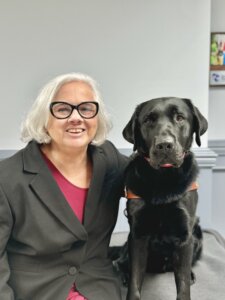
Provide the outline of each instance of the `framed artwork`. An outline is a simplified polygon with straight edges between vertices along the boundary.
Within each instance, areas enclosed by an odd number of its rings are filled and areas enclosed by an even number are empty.
[[[211,32],[210,51],[210,76],[209,80],[211,86],[225,86],[225,32],[213,32],[212,34]]]

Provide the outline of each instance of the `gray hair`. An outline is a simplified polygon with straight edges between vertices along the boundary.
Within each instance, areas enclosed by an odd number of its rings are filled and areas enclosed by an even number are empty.
[[[80,73],[70,73],[68,74],[61,75],[53,79],[43,87],[43,88],[36,99],[31,109],[22,125],[21,132],[21,141],[28,142],[34,140],[41,144],[42,143],[46,144],[51,142],[51,137],[48,135],[46,130],[49,118],[49,106],[55,96],[57,92],[63,84],[70,82],[77,81],[81,81],[86,83],[92,88],[94,95],[94,100],[99,103],[98,122],[98,126],[96,134],[92,144],[99,145],[104,142],[111,127],[111,123],[108,115],[105,109],[105,107],[96,83],[94,79],[87,75]]]

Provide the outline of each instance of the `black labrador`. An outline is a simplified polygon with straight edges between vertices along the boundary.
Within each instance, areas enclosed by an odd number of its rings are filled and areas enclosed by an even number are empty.
[[[125,176],[126,188],[128,190],[127,215],[130,226],[130,233],[128,239],[128,243],[124,246],[115,264],[126,273],[128,271],[127,256],[129,257],[128,291],[127,300],[140,300],[141,288],[145,272],[163,272],[174,271],[177,294],[177,300],[190,300],[190,286],[194,278],[191,267],[200,258],[202,249],[202,232],[195,213],[198,199],[195,181],[198,173],[198,167],[193,154],[190,150],[194,133],[197,146],[201,145],[200,137],[208,129],[207,121],[189,99],[167,97],[150,100],[140,104],[137,108],[123,131],[123,135],[126,140],[133,144],[135,153],[127,168]]]

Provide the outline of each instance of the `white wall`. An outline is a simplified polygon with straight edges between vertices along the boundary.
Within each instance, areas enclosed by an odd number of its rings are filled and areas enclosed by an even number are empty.
[[[216,140],[225,139],[225,115],[224,117],[225,109],[225,87],[210,87],[209,94],[209,139],[214,139]],[[211,7],[211,32],[225,32],[225,19],[224,15],[225,11],[225,0],[212,0]]]
[[[0,34],[1,38],[0,69],[1,97],[0,140],[0,149],[16,149],[21,148],[22,144],[19,140],[19,126],[24,116],[40,89],[46,81],[59,74],[74,71],[78,71],[87,73],[94,77],[99,83],[107,106],[113,117],[114,128],[110,136],[117,146],[124,148],[128,146],[121,136],[121,131],[130,117],[135,106],[141,101],[160,96],[178,96],[191,98],[207,118],[208,112],[208,76],[210,13],[210,0],[113,0],[74,0],[43,0],[37,1],[23,0],[17,1],[9,0],[0,2]],[[207,134],[203,140],[203,146],[207,146]]]

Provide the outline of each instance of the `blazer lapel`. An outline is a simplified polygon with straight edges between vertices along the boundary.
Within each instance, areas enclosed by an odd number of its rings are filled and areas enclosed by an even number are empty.
[[[98,213],[99,203],[100,199],[106,171],[106,163],[105,156],[102,149],[96,147],[90,146],[90,154],[92,158],[93,164],[93,171],[92,178],[90,186],[88,193],[85,209],[84,220],[84,225],[88,232],[90,227],[91,228],[93,224],[93,222],[96,222],[96,216],[99,217]]]
[[[87,240],[87,233],[84,227],[80,222],[73,212],[63,195],[57,184],[51,174],[41,154],[37,143],[31,142],[25,149],[23,157],[24,163],[24,171],[34,174],[30,183],[30,186],[34,192],[43,203],[56,218],[63,224],[79,239],[83,240]]]

